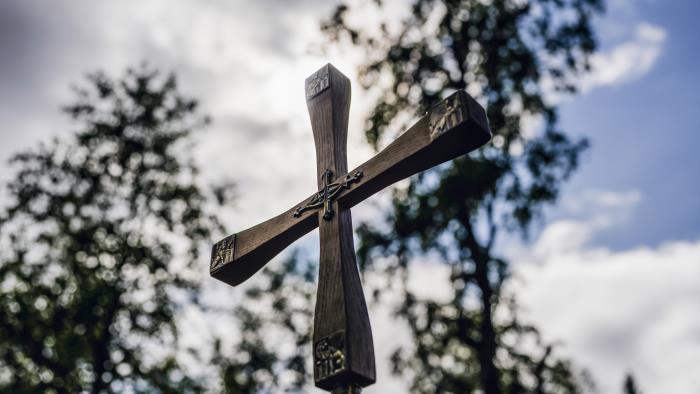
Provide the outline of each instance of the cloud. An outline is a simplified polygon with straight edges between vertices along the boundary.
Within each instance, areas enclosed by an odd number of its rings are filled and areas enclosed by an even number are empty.
[[[604,49],[591,55],[590,60],[591,69],[577,78],[575,85],[579,92],[584,94],[601,87],[620,85],[638,80],[650,72],[662,53],[667,36],[666,30],[661,27],[643,22],[637,24],[633,31],[624,33],[618,32],[614,35],[624,35],[628,37],[625,41],[606,50]],[[560,92],[555,89],[553,81],[546,76],[541,82],[546,101],[553,105],[558,104],[566,100],[571,99],[571,95]],[[605,29],[625,30],[616,25],[611,27],[607,24]],[[524,127],[534,127],[537,125],[525,124]]]
[[[591,59],[592,71],[581,80],[579,86],[582,91],[587,92],[597,87],[613,85],[629,82],[637,79],[649,72],[659,58],[666,40],[667,34],[663,28],[646,23],[641,23],[637,26],[631,39],[607,51],[594,54]]]
[[[632,32],[617,24],[605,24],[601,30],[616,30],[616,35],[627,35],[627,40],[607,50],[602,50],[591,55],[590,61],[591,69],[586,73],[579,76],[575,84],[581,94],[586,94],[597,88],[620,85],[638,80],[651,71],[662,53],[667,36],[666,30],[658,26],[643,22],[637,24]],[[552,80],[548,77],[544,77],[541,82],[546,101],[552,105],[556,105],[571,99],[571,95],[557,91]],[[522,134],[527,138],[535,135],[543,129],[544,123],[542,118],[538,116],[525,116],[521,121]],[[626,0],[621,2],[626,4]],[[518,104],[516,100],[516,108]]]
[[[632,210],[642,197],[635,191],[619,193],[589,192],[588,205],[589,219],[568,219],[555,221],[546,227],[537,241],[532,254],[521,256],[514,265],[515,280],[510,283],[510,290],[516,293],[526,315],[541,329],[547,340],[563,342],[563,353],[571,356],[581,366],[590,370],[602,393],[619,392],[625,372],[632,371],[646,392],[690,393],[700,385],[700,377],[690,371],[700,363],[700,316],[697,312],[700,291],[700,240],[668,241],[655,248],[643,246],[617,251],[589,243],[594,233],[620,224],[624,216],[607,217],[606,212],[622,209]]]
[[[59,111],[59,106],[71,100],[69,83],[81,83],[83,74],[100,68],[117,77],[127,67],[144,61],[164,71],[176,71],[182,91],[199,99],[203,111],[212,116],[213,122],[208,128],[197,133],[198,144],[191,150],[200,165],[203,182],[207,183],[234,178],[246,192],[241,194],[237,212],[224,212],[228,231],[239,230],[282,212],[312,193],[316,189],[314,147],[303,91],[304,79],[329,59],[349,74],[355,66],[344,57],[331,54],[329,58],[308,54],[308,46],[319,39],[318,19],[332,10],[333,3],[320,0],[209,1],[155,2],[126,4],[40,1],[33,3],[11,0],[0,4],[0,31],[10,30],[0,38],[0,86],[0,114],[4,124],[0,149],[0,161],[5,161],[13,152],[30,147],[56,133],[66,136],[73,126]],[[371,153],[363,142],[360,122],[352,122],[349,144],[351,167]],[[352,111],[356,120],[363,94],[355,90]],[[0,180],[9,178],[10,171],[0,168]]]
[[[590,371],[601,393],[620,393],[624,375],[631,371],[645,392],[676,393],[692,393],[700,384],[700,378],[693,370],[700,362],[700,316],[697,312],[700,291],[700,240],[668,241],[656,247],[641,246],[623,250],[612,250],[594,243],[598,233],[605,231],[622,231],[644,198],[638,190],[611,190],[591,189],[566,198],[562,203],[567,216],[546,226],[532,247],[511,248],[518,251],[507,257],[513,264],[513,279],[506,284],[508,292],[514,293],[522,308],[522,316],[541,330],[546,341],[559,343],[558,353]],[[378,360],[386,360],[396,346],[410,346],[410,335],[404,322],[393,317],[387,305],[375,305],[370,309]],[[444,300],[452,292],[449,287],[434,285],[445,282],[450,268],[429,259],[417,261],[409,267],[408,287],[423,297]],[[368,392],[409,392],[405,384],[391,375],[386,363],[378,362],[378,384],[370,387]],[[374,286],[387,287],[386,278],[367,276],[365,280],[365,290]]]
[[[614,191],[608,190],[588,189],[579,194],[566,196],[562,203],[563,207],[573,213],[579,213],[592,210],[590,208],[613,209],[628,209],[634,207],[641,201],[642,196],[639,190]]]
[[[537,261],[562,253],[579,250],[587,246],[599,233],[620,227],[627,223],[633,212],[642,200],[642,195],[637,189],[620,191],[593,189],[589,189],[578,193],[565,195],[561,202],[561,207],[565,213],[565,217],[551,222],[541,231],[537,240],[531,248],[515,248],[513,253],[509,253],[509,258],[519,260],[528,259]]]

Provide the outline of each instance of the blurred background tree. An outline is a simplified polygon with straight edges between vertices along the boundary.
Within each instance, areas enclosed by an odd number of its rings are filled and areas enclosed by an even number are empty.
[[[642,393],[639,389],[635,379],[633,375],[629,372],[624,379],[623,389],[623,393],[626,394],[642,394]]]
[[[396,14],[378,0],[351,5],[340,5],[321,28],[332,42],[358,47],[367,59],[358,71],[361,84],[378,102],[366,121],[366,139],[376,150],[421,114],[456,89],[465,89],[485,106],[494,136],[492,143],[478,151],[411,179],[407,187],[394,190],[391,208],[380,227],[365,223],[358,228],[360,265],[385,273],[387,280],[402,296],[395,315],[407,322],[415,343],[396,350],[392,359],[394,373],[410,380],[412,392],[559,393],[577,393],[591,386],[569,361],[558,356],[551,345],[544,342],[537,329],[519,319],[515,298],[502,290],[511,269],[497,243],[506,233],[525,235],[545,206],[554,202],[561,186],[576,168],[588,142],[571,138],[558,128],[555,95],[576,92],[576,77],[589,68],[588,60],[596,45],[591,19],[603,10],[602,0],[415,0],[410,3],[410,14],[401,20],[387,19]],[[450,299],[445,302],[420,297],[406,285],[410,268],[420,256],[450,267],[449,283],[435,285],[450,288]],[[367,27],[365,15],[380,15],[379,25]]]
[[[311,334],[318,267],[316,262],[303,259],[297,253],[293,253],[281,263],[270,264],[253,280],[245,285],[245,302],[239,302],[233,312],[241,326],[241,338],[233,352],[226,356],[220,342],[215,344],[215,356],[212,363],[219,367],[223,383],[223,391],[230,394],[245,393],[297,393],[307,391],[313,384],[311,373]]]
[[[121,79],[114,80],[101,73],[91,74],[85,87],[76,89],[76,102],[64,108],[80,129],[71,137],[13,157],[17,173],[6,189],[10,201],[0,217],[1,250],[0,267],[0,391],[20,393],[186,392],[225,391],[240,393],[265,391],[276,392],[302,385],[307,380],[304,356],[293,350],[286,358],[269,344],[250,338],[260,332],[261,325],[271,325],[278,335],[296,335],[296,325],[310,325],[310,280],[307,272],[285,265],[265,271],[245,295],[250,301],[220,313],[235,313],[244,334],[237,338],[234,353],[222,351],[220,341],[214,342],[214,357],[208,360],[202,349],[183,349],[179,342],[178,312],[187,304],[206,308],[199,300],[200,282],[211,242],[223,229],[207,209],[208,201],[228,202],[231,182],[215,186],[210,194],[196,182],[197,168],[188,156],[193,134],[208,121],[197,112],[197,102],[179,93],[174,75],[164,76],[146,67],[129,70]],[[182,352],[220,372],[220,382],[207,381],[181,361]],[[278,312],[265,314],[256,300],[263,298]],[[285,379],[277,379],[277,372],[292,366]],[[308,326],[300,338],[306,343]]]
[[[183,300],[197,301],[199,286],[194,268],[200,257],[200,242],[209,240],[218,226],[216,220],[204,211],[205,196],[194,180],[197,170],[178,150],[188,140],[190,132],[207,122],[197,111],[197,102],[178,93],[174,75],[164,77],[146,67],[128,71],[121,80],[113,80],[101,73],[91,74],[85,87],[76,89],[76,101],[64,109],[80,129],[68,140],[56,140],[33,151],[16,155],[12,161],[19,171],[7,187],[11,202],[0,218],[3,247],[0,265],[0,356],[0,390],[14,393],[59,392],[194,392],[204,388],[176,361],[178,327],[174,319]]]

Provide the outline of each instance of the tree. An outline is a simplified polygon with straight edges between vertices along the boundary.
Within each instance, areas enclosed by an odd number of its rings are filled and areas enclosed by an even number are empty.
[[[187,304],[210,309],[199,300],[201,271],[208,256],[201,253],[202,242],[209,246],[224,230],[206,208],[211,201],[222,204],[231,200],[231,180],[214,186],[210,193],[196,182],[197,169],[186,148],[191,145],[192,134],[208,121],[199,114],[196,101],[179,94],[175,78],[144,67],[130,70],[117,81],[100,72],[88,76],[88,86],[76,90],[78,99],[64,109],[80,128],[73,136],[15,156],[12,161],[19,169],[8,187],[9,203],[0,216],[0,391],[21,393],[128,392],[178,393],[216,391],[243,393],[299,391],[309,380],[311,301],[316,265],[291,256],[284,264],[267,268],[248,286],[241,302],[233,308],[214,312],[234,315],[239,325],[240,335],[234,335],[232,351],[224,351],[221,339],[215,338],[211,359],[200,349],[182,349],[179,343],[178,311]],[[196,361],[219,373],[219,382],[194,374],[177,354],[193,355]],[[274,336],[296,345],[282,353],[270,337]]]
[[[367,266],[382,256],[384,263],[372,268],[384,270],[398,289],[404,297],[395,313],[407,321],[416,344],[397,350],[393,358],[394,372],[412,379],[413,392],[461,392],[509,393],[580,392],[584,387],[570,362],[556,356],[551,345],[544,343],[536,328],[520,321],[514,298],[503,292],[510,266],[497,249],[497,241],[505,232],[526,235],[534,220],[541,216],[543,208],[556,200],[561,184],[573,173],[588,142],[569,138],[557,125],[557,108],[552,94],[573,93],[576,89],[576,76],[589,69],[588,57],[597,47],[590,20],[603,9],[601,0],[411,0],[409,15],[400,21],[384,20],[377,26],[359,26],[352,21],[370,20],[359,15],[395,15],[378,0],[352,7],[340,5],[322,27],[331,41],[361,48],[367,60],[359,70],[361,85],[378,97],[376,108],[366,119],[367,141],[377,149],[393,134],[455,89],[466,89],[485,105],[494,137],[491,144],[474,153],[412,178],[406,188],[394,190],[391,212],[386,215],[385,226],[360,225],[360,265]],[[420,255],[449,266],[451,297],[447,302],[421,298],[406,286],[409,268]],[[522,346],[530,341],[531,350]]]
[[[235,349],[235,354],[225,355],[220,342],[215,345],[214,364],[219,366],[224,392],[232,394],[245,393],[277,393],[288,392],[297,393],[306,391],[313,380],[311,376],[311,325],[313,320],[312,309],[316,287],[314,282],[318,267],[317,263],[305,261],[295,252],[286,258],[282,264],[273,264],[265,268],[252,283],[247,284],[245,300],[237,305],[234,312],[241,324],[242,337]]]
[[[636,381],[631,373],[628,373],[625,378],[624,380],[623,389],[623,393],[626,394],[641,394],[641,392],[638,387]]]
[[[200,242],[210,242],[213,231],[220,231],[216,220],[205,211],[206,194],[195,181],[197,171],[192,162],[184,158],[181,151],[191,132],[207,121],[197,111],[197,102],[178,93],[175,76],[164,76],[146,67],[128,71],[121,80],[112,80],[102,73],[89,75],[87,87],[77,89],[77,99],[64,110],[80,128],[72,137],[15,156],[12,161],[19,169],[7,188],[10,202],[0,217],[2,240],[0,278],[0,391],[17,393],[138,392],[196,392],[205,387],[176,360],[179,332],[175,317],[184,299],[197,302],[199,284],[193,268],[201,269]]]

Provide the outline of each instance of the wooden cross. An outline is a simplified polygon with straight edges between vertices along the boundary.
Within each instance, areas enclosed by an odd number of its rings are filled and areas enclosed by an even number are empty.
[[[375,363],[370,324],[355,257],[350,208],[382,189],[400,180],[476,149],[490,140],[491,135],[484,109],[464,91],[457,91],[436,105],[414,125],[374,157],[352,171],[347,171],[346,145],[350,100],[350,80],[328,63],[307,79],[305,84],[306,98],[315,142],[319,191],[306,200],[280,215],[241,232],[228,236],[213,246],[210,270],[212,276],[235,287],[261,268],[272,258],[294,241],[317,227],[320,233],[320,264],[313,336],[313,367],[316,386],[334,393],[359,393],[360,389],[375,382]]]

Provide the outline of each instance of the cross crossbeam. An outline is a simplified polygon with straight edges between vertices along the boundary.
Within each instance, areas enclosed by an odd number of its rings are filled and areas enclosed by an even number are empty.
[[[316,149],[319,191],[284,213],[248,229],[224,238],[213,246],[210,272],[213,277],[235,286],[246,280],[291,243],[319,226],[321,246],[317,302],[314,318],[313,351],[315,384],[326,390],[345,390],[359,392],[359,388],[375,382],[375,370],[371,331],[353,248],[350,208],[393,183],[474,150],[489,141],[491,136],[485,110],[464,91],[457,91],[433,107],[410,128],[370,160],[348,172],[346,153],[347,129],[350,101],[350,81],[329,63],[307,79],[305,89]]]

